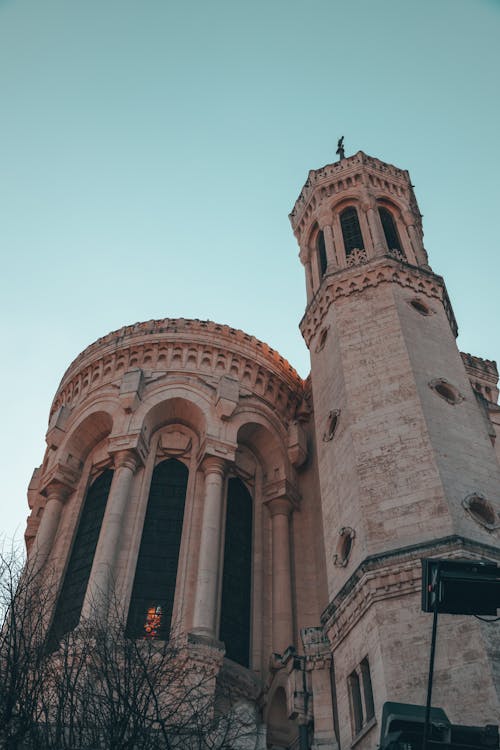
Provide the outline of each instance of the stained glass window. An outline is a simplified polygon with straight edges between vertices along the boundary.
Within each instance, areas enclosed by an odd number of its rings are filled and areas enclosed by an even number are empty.
[[[182,531],[188,471],[184,464],[174,459],[168,459],[157,465],[153,473],[133,586],[128,618],[127,631],[131,637],[151,637],[168,638],[170,629],[175,592],[178,562]]]

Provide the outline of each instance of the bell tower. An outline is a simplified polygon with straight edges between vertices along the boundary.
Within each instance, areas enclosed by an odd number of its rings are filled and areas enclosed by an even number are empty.
[[[488,417],[474,393],[456,343],[457,327],[443,279],[432,271],[424,248],[421,217],[408,172],[360,152],[317,170],[312,169],[290,215],[306,274],[307,308],[299,327],[309,348],[328,586],[322,624],[331,645],[335,667],[335,689],[341,746],[374,747],[380,731],[381,709],[385,700],[425,705],[431,618],[420,609],[421,557],[450,557],[499,560],[500,468],[495,454]],[[478,725],[497,722],[500,711],[500,673],[494,669],[495,629],[470,617],[442,615],[432,703],[445,709],[451,721]]]

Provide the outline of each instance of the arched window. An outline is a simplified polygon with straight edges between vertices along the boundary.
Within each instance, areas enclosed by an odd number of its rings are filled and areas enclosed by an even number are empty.
[[[326,271],[327,265],[326,247],[325,244],[324,234],[323,230],[319,230],[316,241],[317,254],[318,258],[318,264],[320,273],[320,277],[323,277]]]
[[[364,249],[364,245],[357,212],[355,208],[351,206],[343,211],[340,215],[340,220],[342,231],[346,256],[349,256],[354,249]]]
[[[250,636],[251,592],[252,534],[252,498],[242,481],[237,478],[230,478],[228,484],[223,575],[221,613],[219,638],[225,643],[227,657],[244,666],[249,667]]]
[[[127,633],[133,637],[158,637],[167,639],[169,635],[174,599],[188,476],[188,471],[184,464],[174,459],[167,459],[156,466],[153,473],[133,586],[128,618]]]
[[[51,632],[51,640],[56,644],[63,635],[72,630],[78,625],[100,531],[114,471],[108,469],[98,476],[90,486],[87,491],[70,558],[57,604]]]
[[[395,222],[392,213],[384,207],[379,208],[379,213],[388,249],[391,250],[395,250],[404,255]]]

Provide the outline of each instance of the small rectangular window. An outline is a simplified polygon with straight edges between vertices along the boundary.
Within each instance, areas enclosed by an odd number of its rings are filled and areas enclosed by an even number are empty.
[[[360,684],[359,677],[356,671],[353,671],[348,678],[348,688],[351,707],[351,711],[353,724],[354,734],[358,734],[361,730],[363,726],[363,709],[362,705]]]
[[[373,718],[375,714],[374,707],[373,693],[371,679],[369,663],[367,658],[364,658],[360,664],[361,677],[362,681],[366,720],[367,722]]]

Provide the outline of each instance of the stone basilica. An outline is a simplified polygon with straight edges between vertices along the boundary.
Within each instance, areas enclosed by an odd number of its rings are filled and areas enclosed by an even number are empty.
[[[238,684],[242,700],[254,705],[261,748],[298,748],[300,728],[306,726],[308,748],[375,748],[379,740],[382,707],[386,700],[425,705],[432,616],[421,611],[421,557],[442,557],[499,560],[500,504],[500,419],[496,363],[459,352],[456,345],[457,326],[443,279],[432,271],[424,246],[421,217],[408,173],[360,152],[310,173],[289,216],[305,271],[307,306],[300,327],[311,356],[311,375],[304,381],[276,351],[242,331],[207,321],[180,319],[153,320],[115,330],[84,349],[64,374],[51,407],[45,457],[29,485],[28,554],[57,572],[59,584],[51,628],[60,635],[75,628],[98,594],[114,592],[126,611],[129,633],[142,637],[154,612],[158,637],[166,638],[174,622],[190,644]],[[500,646],[497,629],[472,617],[444,615],[438,647],[433,699],[456,722],[475,724],[497,723],[500,712]]]

